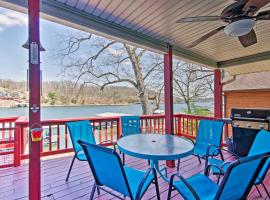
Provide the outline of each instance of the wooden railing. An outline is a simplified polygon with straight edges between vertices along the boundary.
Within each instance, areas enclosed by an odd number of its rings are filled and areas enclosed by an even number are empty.
[[[15,153],[14,149],[16,137],[15,139],[15,121],[19,118],[17,117],[10,117],[8,118],[0,118],[0,168],[3,168],[7,167],[14,166],[14,162],[16,153]]]
[[[73,151],[66,123],[71,121],[88,120],[92,122],[95,138],[98,144],[99,143],[110,140],[115,143],[121,134],[121,122],[120,117],[98,117],[93,118],[78,118],[54,120],[45,120],[41,122],[43,129],[43,138],[41,148],[41,156],[46,156],[70,152]],[[25,117],[15,117],[11,118],[0,119],[0,135],[5,136],[0,139],[0,167],[19,166],[22,160],[28,159],[29,155],[28,153],[29,145],[29,131],[28,122]],[[195,139],[200,119],[207,119],[212,120],[216,118],[192,115],[180,114],[174,114],[174,134],[178,136],[184,136],[191,139]],[[141,115],[141,127],[142,133],[152,133],[165,134],[165,115]],[[1,159],[1,156],[6,156],[5,159]],[[8,155],[12,155],[13,157],[7,158]],[[107,145],[113,145],[110,143],[104,143]],[[8,159],[10,162],[6,163]]]
[[[98,118],[78,118],[55,120],[45,120],[41,122],[43,129],[43,138],[41,148],[41,157],[46,156],[64,153],[71,152],[73,151],[71,142],[66,124],[66,123],[71,121],[88,120],[92,123],[97,144],[101,142],[111,140],[116,142],[120,135],[119,125],[120,121],[120,117],[100,117]],[[16,123],[16,127],[20,128],[21,142],[21,148],[20,152],[21,156],[21,160],[28,159],[29,154],[28,150],[29,144],[29,139],[28,135],[29,129],[27,121]],[[111,143],[106,143],[106,145],[111,145]]]

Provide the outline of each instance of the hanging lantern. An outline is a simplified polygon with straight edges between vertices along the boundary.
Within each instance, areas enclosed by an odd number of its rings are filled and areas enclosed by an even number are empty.
[[[40,142],[42,140],[43,134],[42,135],[43,131],[43,128],[39,127],[41,128],[33,128],[30,130],[31,134],[31,138],[33,142]]]

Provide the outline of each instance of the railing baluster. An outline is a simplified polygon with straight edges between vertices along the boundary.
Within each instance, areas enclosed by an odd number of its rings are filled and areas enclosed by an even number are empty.
[[[158,120],[158,133],[160,133],[160,118],[156,119]]]
[[[103,140],[102,139],[102,129],[101,122],[99,122],[99,142],[100,144]]]
[[[177,135],[177,131],[178,133],[177,128],[177,119],[174,115],[173,119],[174,121],[174,134]]]
[[[185,117],[183,115],[182,120],[182,131],[183,129],[182,134],[186,134],[185,131],[185,127],[184,120],[185,122]]]
[[[120,121],[120,117],[118,117],[117,122],[117,139],[119,139],[121,135],[121,128]]]
[[[51,123],[49,126],[49,151],[52,151],[52,132]]]
[[[96,139],[97,136],[96,131],[96,125],[95,124],[97,123],[93,122],[92,121],[93,130],[94,138]]]
[[[57,150],[61,149],[60,148],[60,128],[58,123],[57,128]]]
[[[106,120],[105,125],[105,140],[108,141],[108,122]]]
[[[6,131],[4,131],[3,130],[4,136],[3,139],[6,140],[7,139],[6,136]],[[4,122],[2,126],[4,128],[2,129],[5,130],[6,126],[6,124]]]
[[[113,139],[114,134],[113,125],[113,121],[110,121],[110,140],[113,141],[114,141],[114,137]]]
[[[178,135],[181,136],[181,118],[179,114],[178,117]]]
[[[12,130],[9,130],[9,138],[11,141],[13,137],[14,139],[13,132]],[[12,126],[12,122],[9,122],[9,123],[8,127],[11,128]]]
[[[64,126],[65,126],[65,134],[64,132],[65,136],[65,147],[67,150],[68,146],[68,131],[66,123]]]
[[[191,119],[191,133],[193,137],[194,135],[194,119]]]
[[[161,128],[163,129],[161,130],[164,135],[164,118],[161,119],[162,124]]]
[[[152,133],[152,119],[148,119],[150,120],[150,133]]]
[[[156,132],[156,119],[154,119],[154,132]]]
[[[144,132],[149,132],[148,121],[147,119],[142,120],[144,121],[145,127]]]
[[[198,131],[198,122],[199,122],[197,118],[196,120],[196,134]]]

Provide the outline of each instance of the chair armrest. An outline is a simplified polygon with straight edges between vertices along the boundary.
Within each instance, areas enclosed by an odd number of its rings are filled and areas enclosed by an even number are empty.
[[[224,166],[228,164],[231,164],[231,162],[227,161],[229,162],[224,162],[221,167],[223,169]]]
[[[209,176],[209,172],[208,174],[210,167],[218,168],[217,169],[219,170],[217,182],[218,183],[220,179],[221,173],[224,173],[223,169],[220,167],[214,164],[211,164],[207,165],[207,166],[204,173],[206,176]]]
[[[241,157],[233,152],[223,148],[220,148],[221,151],[225,151],[233,155],[239,159],[240,157],[241,159]]]
[[[222,149],[218,146],[214,144],[208,144],[206,155],[207,158],[211,156],[212,158],[214,154],[215,155],[216,150],[218,155],[218,153],[222,153],[221,150]],[[210,156],[210,150],[213,146],[215,149]]]
[[[238,158],[240,158],[240,156],[239,156],[233,152],[232,152],[228,150],[217,146],[218,145],[216,145],[212,144],[208,145],[207,152],[207,157],[211,155],[209,155],[210,149],[211,147],[215,147],[216,148],[213,153],[214,155],[216,151],[219,151],[222,155],[222,151],[225,151],[231,154],[232,154]],[[212,154],[211,156],[213,156]]]
[[[103,141],[99,143],[102,144],[111,143],[113,146],[114,150],[116,150],[116,146],[115,142],[114,142],[111,140],[105,140],[107,141]]]
[[[154,168],[149,168],[146,172],[141,182],[140,183],[140,184],[137,191],[136,198],[134,199],[140,199],[141,191],[144,185],[144,184],[151,172],[153,172],[155,178],[156,176],[156,172]]]
[[[176,177],[178,177],[190,191],[193,195],[196,200],[200,200],[199,196],[198,195],[192,186],[179,174],[174,174],[171,176],[170,183],[170,188],[172,188],[175,176]]]

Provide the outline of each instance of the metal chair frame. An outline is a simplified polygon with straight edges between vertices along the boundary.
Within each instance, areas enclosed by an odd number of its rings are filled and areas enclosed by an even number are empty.
[[[144,195],[150,185],[150,183],[147,187],[144,192],[144,193],[141,194],[144,184],[146,180],[151,173],[154,177],[152,181],[151,181],[155,186],[156,191],[157,195],[157,199],[160,200],[160,195],[159,191],[158,182],[156,171],[154,168],[149,168],[145,174],[140,184],[136,194],[135,198],[133,197],[129,183],[120,157],[118,153],[114,150],[113,150],[96,145],[95,146],[100,149],[99,150],[107,152],[112,153],[112,155],[116,157],[118,161],[126,186],[128,190],[129,196],[131,200],[140,200]],[[93,187],[91,192],[90,199],[91,200],[94,198],[95,190],[102,190],[112,195],[113,196],[123,200],[125,200],[125,195],[123,198],[111,192],[105,188],[104,187],[99,181],[99,179],[96,173],[93,165],[88,153],[87,152],[86,145],[95,145],[81,141],[78,141],[79,144],[81,144],[83,148],[89,164],[91,170],[95,180]]]
[[[79,152],[77,152],[74,148],[74,152],[75,154],[72,159],[69,169],[67,176],[65,180],[67,182],[68,182],[70,174],[74,164],[76,158],[77,159],[80,161],[88,161],[85,159],[86,160],[82,159],[81,159],[77,156]],[[112,142],[113,141],[107,140],[100,143],[101,144],[105,144],[111,142],[113,146],[114,150],[116,148],[114,143]],[[70,132],[72,131],[70,129],[69,132],[70,134],[71,140],[73,147],[75,146],[75,142],[73,136]],[[91,123],[91,121],[89,121],[89,125],[91,130],[91,133],[94,137],[93,133],[93,129]],[[83,122],[81,121],[76,121],[74,122],[71,123],[79,122]],[[69,130],[69,127],[67,124],[68,128]]]
[[[206,159],[208,158],[210,149],[209,150],[209,146],[206,153],[204,156],[201,156],[197,154],[192,154],[197,157],[200,164],[201,164],[201,159],[207,160]],[[216,156],[220,155],[222,160],[223,162],[224,160],[224,156],[220,153],[219,152],[215,153],[215,150],[212,155],[212,156]],[[177,172],[179,172],[180,168],[180,159],[178,159],[177,168]],[[193,143],[194,147],[196,145],[196,141],[195,143],[192,139],[188,139]],[[221,135],[220,139],[219,144],[221,144],[222,137],[222,133],[221,131]],[[222,128],[224,126],[224,122],[223,124]],[[212,119],[211,121],[213,121]]]
[[[246,199],[261,169],[264,165],[265,161],[270,157],[270,153],[262,154],[261,154],[247,158],[244,160],[237,160],[230,165],[227,170],[223,179],[221,183],[214,199],[214,200],[218,200],[222,194],[224,188],[227,183],[228,179],[233,168],[242,163],[257,159],[262,158],[262,159],[253,176],[247,187],[245,192],[241,198],[242,199]],[[173,185],[175,177],[179,178],[186,186],[190,191],[193,195],[196,200],[200,200],[199,196],[194,189],[187,181],[185,181],[187,180],[177,173],[178,174],[174,174],[171,176],[169,188],[167,200],[170,200],[172,191],[177,190],[175,186]],[[219,170],[222,170],[219,166],[213,165],[208,165],[207,168],[213,167],[213,166],[219,169]],[[207,176],[210,174],[206,173],[209,169],[205,170],[205,175]],[[219,176],[221,175],[221,171],[220,172]]]
[[[270,199],[270,194],[267,188],[263,182],[264,179],[267,173],[267,171],[264,171],[266,172],[262,175],[261,180],[258,176],[258,179],[261,181],[255,184],[254,185],[256,189],[260,196],[261,198],[262,196],[262,195],[258,188],[258,185],[262,185],[263,188],[269,199]],[[213,146],[217,149],[213,152],[218,151],[219,151],[222,158],[224,157],[222,151],[227,152],[234,156],[238,159],[242,158],[233,152],[223,148],[217,146],[212,144],[208,146],[207,154],[209,154],[210,148]],[[209,174],[210,172],[210,168],[206,166],[210,165],[208,163],[208,161],[209,157],[213,158],[213,155],[208,155],[210,156],[207,156],[205,164],[205,175],[206,173]],[[231,163],[232,162],[224,162],[221,167],[220,173],[219,176],[225,174],[225,171],[223,169],[224,166]],[[270,169],[270,162],[266,168]],[[212,174],[216,175],[215,173]],[[221,160],[224,161],[224,159]]]

